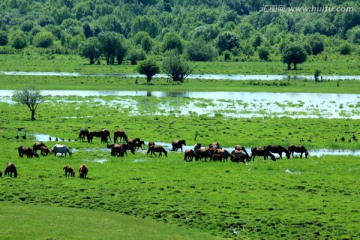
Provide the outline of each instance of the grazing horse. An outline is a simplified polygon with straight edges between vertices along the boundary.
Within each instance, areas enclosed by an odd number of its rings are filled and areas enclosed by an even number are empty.
[[[215,161],[221,161],[225,160],[225,153],[214,153],[212,156],[212,160]]]
[[[167,158],[167,151],[162,146],[158,145],[154,145],[149,148],[147,153],[151,152],[151,155],[150,156],[154,155],[156,156],[155,152],[158,152],[159,154],[158,158],[159,157],[163,155],[161,154],[164,153],[164,154]]]
[[[23,157],[24,153],[28,158],[32,158],[34,156],[37,158],[40,156],[31,149],[31,148],[24,146],[20,146],[18,149],[18,151],[19,157]]]
[[[197,156],[194,150],[190,149],[191,150],[185,150],[184,159],[184,161],[192,161],[195,156],[195,160],[197,160]]]
[[[285,148],[279,145],[268,145],[263,148],[265,149],[271,152],[271,153],[278,154],[279,154],[280,158],[281,160],[283,151],[288,159],[290,158],[290,152]]]
[[[7,165],[6,169],[5,169],[4,173],[5,177],[7,175],[11,177],[13,177],[13,173],[15,178],[17,177],[17,169],[14,163],[10,162]]]
[[[127,144],[128,144],[132,146],[137,150],[140,148],[142,149],[142,145],[146,144],[145,143],[145,142],[140,140],[140,138],[135,138],[133,139],[128,139],[126,140]]]
[[[186,147],[186,141],[184,140],[175,140],[173,141],[172,142],[172,150],[174,151],[178,151],[176,150],[181,149],[182,152],[183,148],[182,148],[184,144]]]
[[[43,156],[47,156],[50,152],[50,151],[47,147],[43,146],[41,146],[40,151],[41,155]]]
[[[294,144],[289,146],[288,150],[294,159],[294,152],[299,153],[300,153],[300,158],[302,158],[302,154],[305,153],[305,158],[307,158],[308,154],[309,154],[306,148],[302,145],[296,145]]]
[[[89,133],[88,129],[81,129],[79,134],[78,139],[83,142],[84,140],[85,142],[85,136],[87,140],[88,138],[89,140]]]
[[[116,143],[119,137],[119,141],[127,141],[128,138],[124,130],[118,130],[114,131],[114,143]]]
[[[65,171],[65,175],[66,177],[70,176],[73,177],[75,176],[75,172],[71,166],[67,165],[65,165],[63,169]]]
[[[264,158],[264,160],[266,160],[268,156],[272,159],[270,160],[276,161],[276,158],[275,157],[270,151],[260,147],[255,147],[251,149],[252,153],[251,152],[251,156],[250,158],[254,161],[255,156],[263,156]]]
[[[244,147],[240,145],[236,145],[235,148],[235,150],[241,150],[244,151],[247,155],[248,153],[245,147]]]
[[[84,178],[86,179],[88,171],[88,169],[86,165],[85,164],[81,164],[83,165],[80,165],[79,170],[79,174],[80,178]]]
[[[222,159],[226,161],[227,161],[229,156],[230,156],[230,153],[225,149],[219,149],[221,148],[217,149],[214,151],[214,154],[222,154]]]
[[[212,157],[212,154],[210,150],[204,149],[199,149],[195,151],[198,159],[201,160],[203,157],[205,160],[206,162],[208,157],[211,161]]]
[[[101,142],[107,142],[108,136],[109,138],[108,134],[110,133],[108,133],[103,130],[98,130],[100,131],[91,131],[88,136],[88,142],[91,143],[92,143],[93,138],[96,137],[100,138],[101,140]]]
[[[0,177],[2,177],[2,172],[0,170]]]
[[[220,149],[221,149],[221,147],[219,143],[215,142],[215,143],[210,144],[206,147],[205,148],[205,149],[210,151],[212,155],[213,154],[215,153],[215,150]]]
[[[65,157],[68,152],[71,157],[72,155],[72,153],[68,147],[64,145],[57,144],[53,146],[51,150],[51,153],[54,153],[55,156],[57,153],[61,153],[61,155],[62,157],[65,152]]]
[[[32,150],[34,150],[32,151],[36,153],[38,151],[36,150],[41,150],[41,147],[48,147],[42,142],[36,142],[33,146]]]
[[[103,136],[106,136],[106,140],[108,137],[111,141],[110,132],[108,129],[103,128],[101,131],[103,132]]]
[[[235,151],[234,149],[230,155],[230,158],[232,162],[244,162],[242,163],[248,162],[250,161],[250,157],[249,157],[248,153],[243,150],[239,150],[235,149]]]
[[[111,149],[111,155],[114,156],[119,156],[123,157],[125,153],[127,156],[127,151],[130,150],[132,154],[135,154],[135,148],[132,146],[128,144],[120,144],[114,143],[116,144],[108,144],[107,147]]]
[[[201,143],[196,143],[194,146],[194,151],[195,151],[201,148]]]

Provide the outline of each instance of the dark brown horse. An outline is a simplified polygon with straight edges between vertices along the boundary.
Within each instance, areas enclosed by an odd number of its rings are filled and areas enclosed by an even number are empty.
[[[63,169],[65,173],[66,178],[67,177],[69,176],[73,177],[75,176],[75,172],[71,166],[67,165],[65,165]]]
[[[305,158],[307,158],[308,154],[309,154],[306,148],[302,145],[296,145],[294,144],[289,146],[288,150],[293,158],[294,158],[294,153],[300,153],[300,157],[301,159],[304,152]]]
[[[275,157],[270,151],[260,147],[255,147],[251,149],[251,156],[250,158],[254,161],[255,156],[263,156],[265,161],[266,160],[268,156],[269,158],[270,156],[271,160],[276,161],[276,158]]]
[[[185,150],[184,159],[184,161],[193,161],[193,159],[194,157],[196,161],[197,160],[197,156],[194,150],[190,149],[191,150]]]
[[[127,156],[127,151],[129,151],[130,150],[132,154],[135,154],[135,150],[134,147],[128,144],[120,144],[114,143],[116,144],[106,145],[108,146],[106,147],[111,149],[111,155],[114,156],[118,156],[123,157],[125,153]]]
[[[283,151],[288,159],[290,158],[290,152],[285,148],[279,145],[268,145],[263,148],[269,151],[274,154],[279,154],[280,158],[281,160]]]
[[[13,177],[13,173],[15,178],[17,177],[17,169],[14,163],[10,162],[7,165],[6,170],[5,168],[4,174],[5,176],[9,175],[7,176]]]
[[[47,147],[43,146],[41,146],[40,151],[41,155],[43,156],[47,156],[50,152],[50,151]]]
[[[235,149],[235,151],[234,149],[230,155],[230,158],[232,162],[244,162],[242,163],[248,162],[250,161],[250,157],[249,157],[248,153],[243,150],[239,150]]]
[[[119,137],[119,141],[121,141],[126,142],[128,138],[124,130],[118,130],[114,131],[114,142],[115,144],[118,140]]]
[[[37,158],[40,156],[31,149],[31,148],[24,146],[20,146],[18,149],[18,151],[19,157],[23,157],[24,153],[28,158],[31,158],[35,156]]]
[[[89,133],[88,129],[81,129],[79,133],[78,139],[80,140],[78,141],[82,141],[82,142],[89,138]]]
[[[154,145],[152,146],[148,149],[147,153],[151,152],[151,155],[150,156],[154,155],[156,156],[155,152],[156,153],[157,152],[160,154],[158,155],[160,158],[160,155],[161,157],[163,152],[164,154],[167,158],[167,150],[165,150],[165,148],[159,145]]]
[[[221,147],[219,143],[215,142],[216,143],[209,144],[206,148],[205,146],[205,150],[208,150],[212,153],[210,154],[214,154],[217,149],[221,149]]]
[[[93,138],[96,137],[100,138],[102,143],[104,142],[107,143],[108,141],[108,137],[111,141],[110,132],[110,131],[106,129],[101,129],[103,130],[95,131],[91,131],[88,136],[88,142],[91,143],[92,143]]]
[[[33,146],[32,150],[34,150],[32,151],[36,153],[38,151],[36,150],[41,150],[41,147],[48,147],[42,142],[36,142]]]
[[[236,145],[234,149],[237,150],[241,150],[245,152],[247,155],[248,153],[245,147],[244,147],[240,145]]]
[[[136,138],[132,139],[127,139],[126,143],[127,141],[127,145],[128,144],[132,146],[137,150],[140,148],[142,149],[142,145],[146,144],[145,143],[144,141],[140,140],[140,138]]]
[[[183,148],[183,145],[187,146],[186,145],[186,140],[176,140],[172,141],[172,149],[173,151],[177,151],[179,148],[182,152]]]
[[[80,165],[79,170],[79,174],[80,178],[84,178],[86,179],[88,171],[88,169],[86,165],[85,164],[81,164],[83,165]]]
[[[201,160],[203,157],[205,160],[206,162],[208,157],[211,161],[212,158],[212,154],[213,155],[210,151],[211,150],[203,149],[199,149],[195,151],[196,154],[198,159]]]

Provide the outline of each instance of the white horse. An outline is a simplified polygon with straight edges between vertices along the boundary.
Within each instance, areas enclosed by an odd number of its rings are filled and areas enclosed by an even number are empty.
[[[68,147],[64,145],[57,144],[53,146],[51,150],[51,153],[54,153],[56,155],[57,153],[61,153],[61,155],[62,157],[65,152],[65,157],[68,152],[71,157],[72,155],[72,153]]]

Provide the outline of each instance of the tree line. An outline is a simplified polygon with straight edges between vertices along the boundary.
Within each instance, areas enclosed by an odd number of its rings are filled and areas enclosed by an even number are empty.
[[[252,1],[238,0],[155,0],[3,0],[0,4],[0,54],[11,53],[37,52],[51,54],[79,54],[88,59],[90,64],[100,64],[103,59],[106,64],[121,64],[125,60],[129,60],[133,65],[152,56],[164,56],[175,50],[182,58],[192,61],[205,61],[260,60],[264,61],[281,60],[290,68],[306,60],[306,55],[317,55],[324,52],[330,54],[360,54],[360,5],[359,1],[331,0],[304,1],[294,0],[256,0]],[[288,7],[303,6],[320,8],[325,6],[342,7],[350,7],[351,12],[304,12],[266,11],[266,6],[280,6]]]

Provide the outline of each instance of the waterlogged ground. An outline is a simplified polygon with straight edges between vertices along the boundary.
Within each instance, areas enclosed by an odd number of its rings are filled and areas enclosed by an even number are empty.
[[[330,94],[308,93],[286,93],[242,92],[179,92],[175,93],[163,92],[129,91],[43,91],[43,95],[47,95],[47,101],[55,103],[65,102],[69,102],[78,104],[85,103],[89,105],[102,105],[112,107],[120,111],[124,111],[133,116],[146,114],[151,115],[167,115],[171,114],[180,115],[200,115],[248,118],[255,117],[280,117],[303,118],[339,118],[360,119],[360,95],[356,94]],[[0,101],[6,102],[10,102],[11,91],[4,90],[0,92]]]

